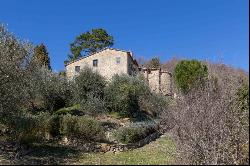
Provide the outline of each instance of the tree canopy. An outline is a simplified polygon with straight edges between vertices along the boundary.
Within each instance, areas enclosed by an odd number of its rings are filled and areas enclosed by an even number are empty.
[[[148,62],[147,67],[152,68],[159,68],[161,64],[160,65],[160,61],[159,57],[154,57]]]
[[[181,91],[185,93],[189,91],[196,82],[201,80],[206,77],[207,77],[208,73],[208,71],[207,66],[196,60],[181,60],[176,66],[174,72],[174,80],[176,84],[176,85]]]
[[[34,55],[33,59],[37,61],[40,66],[44,66],[48,68],[50,71],[51,69],[50,60],[48,52],[46,46],[43,44],[39,44],[41,45],[36,46],[34,50]]]
[[[107,31],[101,28],[96,28],[98,29],[93,29],[90,31],[88,31],[77,36],[74,42],[70,44],[70,47],[71,53],[69,56],[69,60],[74,60],[78,58],[86,55],[86,54],[95,52],[100,50],[106,47],[108,47],[112,46],[114,42],[113,37],[106,32]]]

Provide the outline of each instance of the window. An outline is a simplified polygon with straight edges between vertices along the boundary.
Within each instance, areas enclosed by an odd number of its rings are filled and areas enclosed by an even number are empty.
[[[75,72],[79,73],[80,71],[80,66],[75,66]]]
[[[116,64],[120,64],[120,60],[121,58],[120,57],[116,57]]]
[[[98,60],[96,59],[94,60],[93,61],[93,66],[96,67],[98,66]]]

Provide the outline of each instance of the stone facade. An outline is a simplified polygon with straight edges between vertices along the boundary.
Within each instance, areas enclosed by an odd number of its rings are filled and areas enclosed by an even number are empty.
[[[93,54],[91,54],[75,61],[69,62],[71,63],[66,64],[66,74],[67,78],[71,80],[72,79],[79,73],[79,70],[84,69],[85,66],[87,66],[98,72],[103,76],[109,80],[110,79],[111,79],[114,74],[126,74],[133,75],[137,72],[138,66],[137,62],[133,59],[132,54],[131,52],[120,50],[108,48],[105,49],[100,51]]]
[[[80,70],[84,69],[85,66],[87,66],[98,72],[103,76],[109,80],[111,79],[113,75],[118,74],[138,75],[138,73],[142,73],[148,82],[149,85],[152,90],[158,93],[162,93],[165,95],[172,95],[172,87],[171,83],[172,77],[171,73],[167,72],[160,69],[155,69],[139,68],[137,61],[133,57],[132,52],[128,51],[121,50],[109,48],[106,48],[102,50],[92,54],[86,56],[74,61],[70,62],[65,65],[66,69],[66,75],[69,80],[72,80],[76,76],[77,76]]]
[[[165,95],[172,95],[172,75],[170,72],[162,70],[161,68],[158,69],[154,68],[148,69],[150,68],[139,68],[139,70],[143,75],[146,79],[152,91],[154,91],[158,93],[161,93]]]

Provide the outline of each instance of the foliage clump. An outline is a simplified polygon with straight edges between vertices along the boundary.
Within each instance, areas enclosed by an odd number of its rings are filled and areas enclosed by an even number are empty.
[[[64,115],[56,115],[58,114],[51,115],[48,113],[40,113],[36,115],[33,115],[29,113],[23,113],[19,118],[16,123],[15,132],[16,139],[21,143],[27,144],[31,144],[37,142],[45,141],[46,135],[50,135],[55,138],[57,137],[66,136],[69,138],[76,139],[80,141],[97,141],[104,140],[104,131],[100,123],[92,118],[88,118],[83,116],[76,116],[68,114]]]
[[[89,53],[93,53],[98,51],[106,47],[109,47],[113,45],[114,41],[113,37],[112,36],[108,34],[106,30],[101,28],[96,28],[98,29],[93,29],[84,33],[83,33],[76,37],[75,41],[70,45],[71,55],[69,55],[69,60],[74,60]]]
[[[15,125],[16,123],[15,127],[12,128],[12,139],[15,139],[15,141],[25,144],[31,144],[34,142],[40,142],[44,140],[46,131],[48,134],[52,129],[51,123],[51,118],[49,114],[47,113],[40,113],[36,115],[33,115],[29,113],[21,113],[19,116],[18,120],[16,120]]]
[[[155,132],[157,132],[157,126],[153,123],[148,123],[144,122],[146,123],[135,123],[132,125],[128,127],[123,127],[118,129],[114,134],[115,138],[119,141],[126,144],[131,143],[135,143],[145,138],[149,135]]]
[[[161,104],[165,102],[166,98],[160,98],[158,94],[155,94],[151,92],[149,87],[146,83],[146,82],[142,80],[137,77],[133,77],[125,75],[115,75],[105,89],[105,99],[106,105],[109,111],[112,112],[118,112],[120,116],[125,117],[136,117],[140,116],[144,113],[154,115],[156,115],[157,110],[159,112],[163,109]],[[159,105],[157,107],[155,101],[160,101]],[[156,106],[155,108],[150,107],[150,104]],[[151,100],[148,99],[153,99]],[[147,103],[144,102],[149,102]]]
[[[98,122],[91,118],[87,118],[86,114],[91,116],[109,112],[114,112],[119,114],[119,116],[126,117],[140,118],[150,116],[157,116],[159,112],[164,109],[165,99],[161,96],[151,92],[149,87],[145,81],[138,77],[133,77],[124,75],[120,76],[116,75],[109,83],[98,73],[87,67],[82,70],[72,81],[67,80],[65,74],[56,74],[51,70],[48,53],[44,45],[40,47],[35,47],[31,44],[18,39],[10,33],[2,26],[0,26],[0,111],[1,118],[0,121],[8,130],[11,130],[10,135],[14,140],[20,143],[30,143],[44,141],[51,136],[54,138],[65,136],[86,141],[97,141],[102,140],[104,135],[102,127]]]
[[[98,72],[94,72],[91,68],[87,67],[86,67],[82,69],[79,74],[74,80],[74,90],[76,102],[80,103],[81,102],[84,100],[87,100],[88,95],[92,95],[95,97],[99,98],[103,98],[104,91],[105,85],[106,87],[106,82],[105,78],[101,76]]]
[[[75,116],[68,114],[61,118],[60,125],[60,134],[65,135],[71,138],[75,138],[79,140],[88,141],[97,141],[104,140],[104,131],[100,123],[95,120],[91,118],[81,117]]]
[[[176,66],[174,70],[174,80],[176,85],[182,92],[187,93],[195,84],[200,83],[201,83],[202,80],[208,76],[208,71],[207,66],[196,60],[181,60]]]
[[[74,96],[73,102],[76,104],[80,104],[81,108],[82,111],[88,113],[95,115],[94,114],[102,113],[106,111],[105,104],[104,99],[103,101],[104,95],[104,90],[106,86],[107,83],[104,77],[99,74],[98,72],[94,72],[91,68],[87,67],[83,68],[77,77],[73,80],[72,85],[72,89]]]
[[[149,68],[160,68],[161,65],[159,57],[154,57],[149,61],[147,62],[146,66]]]
[[[41,44],[37,46],[34,49],[34,54],[32,58],[32,61],[36,61],[34,62],[39,65],[41,67],[45,67],[50,70],[51,70],[50,59],[46,46],[43,44]]]
[[[27,76],[27,81],[26,88],[24,88],[26,95],[26,102],[23,104],[27,105],[29,110],[34,111],[48,111],[53,112],[57,110],[66,106],[70,106],[73,94],[71,87],[71,85],[67,82],[66,78],[60,77],[60,76],[53,73],[49,70],[46,68],[42,67],[35,70]]]
[[[244,85],[246,79],[244,75],[237,70],[221,64],[217,65],[208,63],[208,78],[206,73],[200,74],[206,78],[199,83],[192,84],[192,88],[188,88],[188,93],[181,93],[177,92],[177,97],[169,109],[174,117],[176,126],[175,139],[183,158],[184,158],[192,164],[214,164],[249,164],[248,150],[249,144],[249,104],[248,93],[249,85]],[[204,69],[200,71],[203,73]]]

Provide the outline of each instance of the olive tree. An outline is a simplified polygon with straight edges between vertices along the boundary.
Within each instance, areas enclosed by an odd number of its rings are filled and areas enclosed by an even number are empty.
[[[14,36],[14,35],[7,31],[6,27],[4,25],[0,25],[0,97],[0,109],[1,121],[7,122],[8,120],[12,119],[13,116],[17,114],[17,111],[22,108],[20,104],[23,99],[24,88],[25,84],[24,82],[25,74],[29,65],[29,62],[32,55],[33,50],[33,46],[29,43],[19,39]]]

